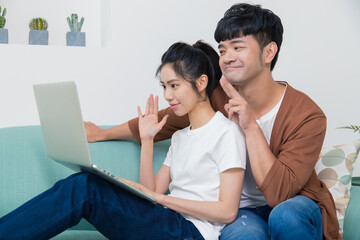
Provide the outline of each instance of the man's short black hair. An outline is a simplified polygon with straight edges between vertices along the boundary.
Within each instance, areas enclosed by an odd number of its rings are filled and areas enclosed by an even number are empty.
[[[244,36],[251,35],[257,40],[261,52],[265,46],[271,42],[275,42],[277,44],[278,50],[271,64],[271,70],[273,69],[277,60],[282,42],[283,28],[280,18],[271,11],[263,8],[259,5],[254,5],[244,3],[236,4],[226,11],[223,18],[218,23],[214,36],[217,42],[228,40]]]

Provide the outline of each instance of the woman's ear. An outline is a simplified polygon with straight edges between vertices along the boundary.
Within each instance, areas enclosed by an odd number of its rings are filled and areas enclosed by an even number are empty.
[[[206,89],[208,83],[208,79],[207,75],[204,74],[202,75],[196,80],[196,85],[199,93],[200,91],[200,93],[207,90]]]
[[[271,42],[266,46],[264,47],[263,52],[263,58],[265,63],[271,64],[272,61],[276,54],[278,50],[277,44],[275,42]]]

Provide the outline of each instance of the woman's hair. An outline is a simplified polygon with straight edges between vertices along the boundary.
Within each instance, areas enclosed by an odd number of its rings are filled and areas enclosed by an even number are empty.
[[[175,43],[169,47],[169,48],[163,55],[161,59],[161,64],[158,68],[156,72],[157,77],[165,64],[171,64],[173,69],[176,74],[180,76],[187,81],[190,82],[195,91],[200,95],[197,89],[196,84],[196,80],[204,74],[208,77],[208,83],[206,89],[206,93],[209,98],[212,92],[217,86],[222,75],[219,65],[219,56],[217,52],[208,44],[202,41],[197,41],[194,45],[190,45],[186,43],[180,42]]]
[[[282,42],[283,28],[280,18],[271,11],[263,8],[259,5],[253,5],[245,3],[239,3],[241,4],[236,4],[226,11],[223,18],[219,21],[214,34],[215,40],[219,43],[222,41],[229,40],[240,37],[251,35],[256,39],[260,48],[261,52],[266,45],[273,41],[277,44],[278,50],[271,64],[271,69],[272,71],[276,63]]]

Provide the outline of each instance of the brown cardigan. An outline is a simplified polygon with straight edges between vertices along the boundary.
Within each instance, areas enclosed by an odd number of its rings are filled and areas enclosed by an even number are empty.
[[[320,108],[305,94],[293,88],[288,84],[284,98],[276,118],[272,132],[270,142],[270,149],[278,161],[275,162],[263,182],[258,188],[263,194],[269,206],[273,207],[282,202],[297,195],[304,195],[314,200],[320,207],[322,212],[324,239],[342,239],[339,233],[339,227],[336,215],[335,204],[329,191],[325,184],[318,178],[314,168],[321,150],[326,130],[326,117]],[[165,126],[156,136],[155,141],[158,141],[170,138],[175,131],[190,125],[187,116],[181,117],[177,117],[169,107],[159,112],[160,119],[168,113],[169,117]],[[215,111],[220,111],[226,116],[228,116],[223,106],[230,100],[219,85],[214,91],[211,97],[211,102]],[[136,118],[129,121],[128,123],[134,137],[140,142],[138,124],[138,119]]]

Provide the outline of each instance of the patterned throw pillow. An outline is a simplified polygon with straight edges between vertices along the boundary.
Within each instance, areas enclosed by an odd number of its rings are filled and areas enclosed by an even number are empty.
[[[353,166],[358,156],[360,148],[360,139],[352,143],[343,145],[327,147],[323,147],[317,163],[315,169],[317,173],[319,178],[326,184],[330,191],[333,197],[336,207],[337,215],[339,222],[340,228],[340,232],[342,235],[344,217],[345,213],[350,197],[350,193],[351,181],[354,168]]]

